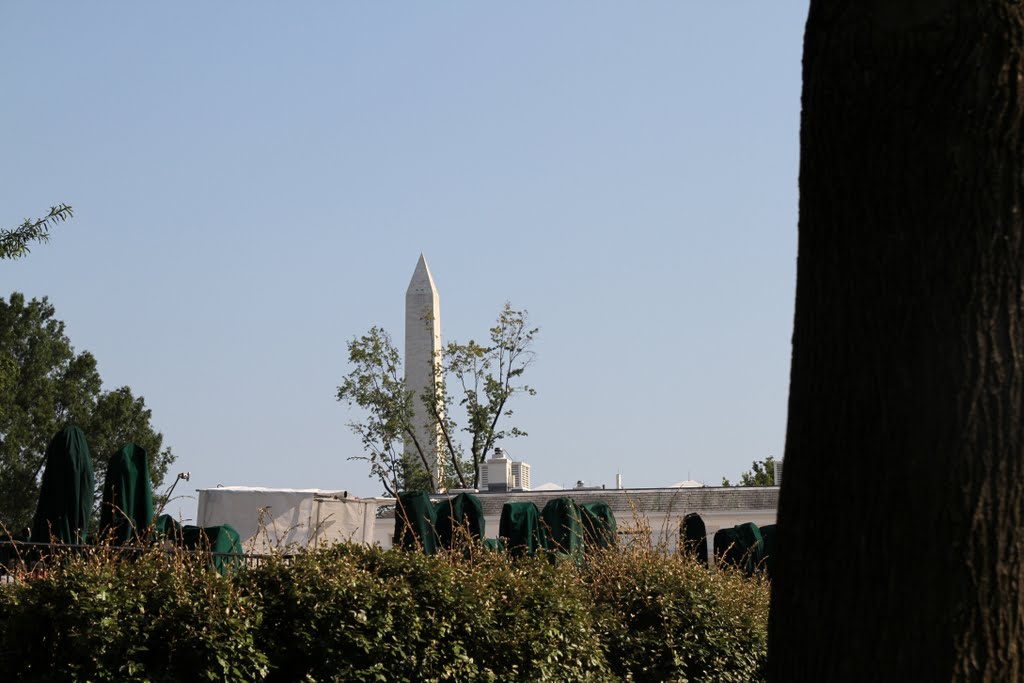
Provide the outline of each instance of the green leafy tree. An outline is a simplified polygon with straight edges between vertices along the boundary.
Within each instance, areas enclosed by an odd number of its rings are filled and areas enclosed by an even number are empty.
[[[501,440],[527,435],[518,428],[501,426],[514,415],[509,403],[517,394],[534,395],[536,391],[521,380],[535,356],[533,344],[539,328],[530,328],[527,310],[515,310],[507,302],[489,332],[487,344],[471,340],[464,344],[452,341],[443,348],[440,359],[441,378],[432,391],[418,397],[405,386],[399,351],[386,331],[377,327],[348,343],[350,370],[338,388],[337,399],[362,409],[366,417],[348,424],[363,442],[364,453],[352,458],[368,461],[371,475],[379,479],[389,496],[404,488],[435,491],[440,488],[473,487],[479,480],[480,468],[490,450]],[[418,443],[413,426],[414,404],[418,399],[426,404],[443,438],[438,457],[447,464],[442,482],[432,481],[424,444]],[[461,430],[453,415],[461,411],[465,418]],[[460,433],[468,434],[464,444]]]
[[[534,358],[533,343],[539,328],[530,328],[527,310],[514,310],[507,302],[489,332],[489,345],[481,345],[472,340],[465,344],[449,343],[443,351],[442,369],[447,382],[438,388],[440,401],[427,401],[428,406],[447,405],[446,415],[451,415],[451,404],[455,402],[464,409],[467,421],[462,430],[469,435],[468,450],[454,439],[453,421],[439,419],[447,450],[460,486],[473,487],[480,481],[480,468],[492,448],[501,440],[528,435],[516,427],[500,428],[502,421],[513,417],[508,402],[518,394],[535,395],[536,391],[521,380]],[[469,468],[461,467],[468,460]]]
[[[49,228],[58,222],[63,222],[73,216],[73,210],[71,206],[64,204],[51,207],[47,216],[34,220],[26,218],[19,227],[12,229],[6,229],[0,230],[0,259],[16,259],[30,253],[29,245],[32,241],[44,243],[49,241]]]
[[[754,461],[750,470],[741,474],[738,486],[748,487],[769,486],[775,486],[774,466],[775,460],[773,456],[769,456],[761,461]],[[722,486],[727,487],[732,486],[731,482],[726,478],[722,478]]]
[[[365,420],[349,422],[350,429],[360,437],[364,448],[364,454],[352,458],[367,461],[370,466],[370,474],[380,480],[387,494],[393,496],[402,488],[433,489],[422,450],[416,443],[419,456],[424,459],[421,467],[403,452],[406,438],[416,441],[412,425],[414,406],[413,392],[406,390],[402,375],[400,354],[388,333],[380,327],[373,327],[370,331],[348,343],[349,361],[352,368],[338,389],[337,399],[362,408],[366,414]],[[416,477],[420,471],[424,476]]]
[[[98,394],[88,417],[81,425],[86,435],[94,458],[104,461],[97,470],[105,471],[108,458],[127,443],[132,442],[142,447],[147,453],[152,482],[154,486],[162,483],[174,458],[169,447],[164,447],[162,434],[152,427],[152,411],[146,406],[143,396],[136,397],[128,386],[123,386]],[[97,475],[97,484],[102,483]]]
[[[163,436],[151,426],[151,414],[142,397],[135,397],[128,386],[104,392],[94,357],[87,350],[77,354],[64,332],[64,323],[55,318],[55,309],[46,299],[26,301],[21,293],[13,293],[7,302],[0,298],[0,521],[11,530],[27,525],[35,509],[46,448],[54,433],[66,424],[76,424],[83,429],[89,442],[98,486],[102,485],[109,456],[124,443],[132,441],[148,450],[153,487],[159,486],[173,458],[171,450],[163,446]]]

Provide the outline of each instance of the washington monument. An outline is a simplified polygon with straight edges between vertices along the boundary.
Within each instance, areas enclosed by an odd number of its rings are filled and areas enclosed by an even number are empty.
[[[424,394],[434,396],[437,383],[441,382],[441,333],[439,299],[438,292],[424,256],[421,253],[406,293],[405,342],[405,388],[413,393],[413,431],[416,439],[407,438],[405,445],[405,458],[414,462],[422,463],[420,453],[416,447],[418,443],[438,491],[443,488],[443,461],[437,457],[442,445],[440,428],[436,418],[422,398]],[[443,406],[437,405],[438,415],[442,414]]]

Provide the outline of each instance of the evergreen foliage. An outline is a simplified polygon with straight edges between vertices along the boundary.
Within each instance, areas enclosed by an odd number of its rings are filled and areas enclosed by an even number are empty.
[[[108,460],[116,451],[129,442],[137,444],[149,454],[150,477],[154,487],[158,487],[174,457],[170,449],[163,445],[163,435],[152,427],[150,410],[141,396],[135,396],[128,386],[103,391],[95,357],[88,351],[77,352],[66,335],[64,323],[55,317],[55,309],[46,297],[26,301],[23,294],[15,292],[6,301],[0,297],[0,523],[13,532],[28,525],[35,510],[46,449],[54,434],[67,425],[77,425],[85,434],[92,457],[97,485],[102,485]]]
[[[41,681],[69,677],[91,681],[260,680],[283,681],[762,681],[766,650],[767,582],[724,570],[710,572],[688,557],[666,555],[647,548],[599,551],[580,565],[481,552],[435,556],[345,544],[280,558],[220,578],[200,558],[157,550],[129,559],[104,549],[71,554],[33,574],[23,573],[0,585],[0,669],[14,680]]]

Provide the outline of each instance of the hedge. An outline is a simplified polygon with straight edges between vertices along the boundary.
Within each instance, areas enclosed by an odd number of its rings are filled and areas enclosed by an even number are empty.
[[[23,574],[0,586],[0,668],[11,680],[168,681],[758,681],[764,678],[768,585],[762,578],[749,579],[733,571],[709,571],[690,558],[642,550],[603,550],[578,565],[487,553],[434,556],[350,545],[340,545],[271,561],[223,578],[196,559],[155,550],[131,560],[102,550],[70,555],[33,574]]]

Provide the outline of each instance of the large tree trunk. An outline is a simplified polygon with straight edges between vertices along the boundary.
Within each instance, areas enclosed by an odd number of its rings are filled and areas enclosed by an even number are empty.
[[[1021,199],[1024,186],[1021,128],[1024,105],[1022,5],[1009,1],[812,0],[805,36],[798,275],[785,470],[779,513],[780,546],[772,599],[769,642],[769,676],[775,682],[1024,680],[1024,509],[1024,241]]]

